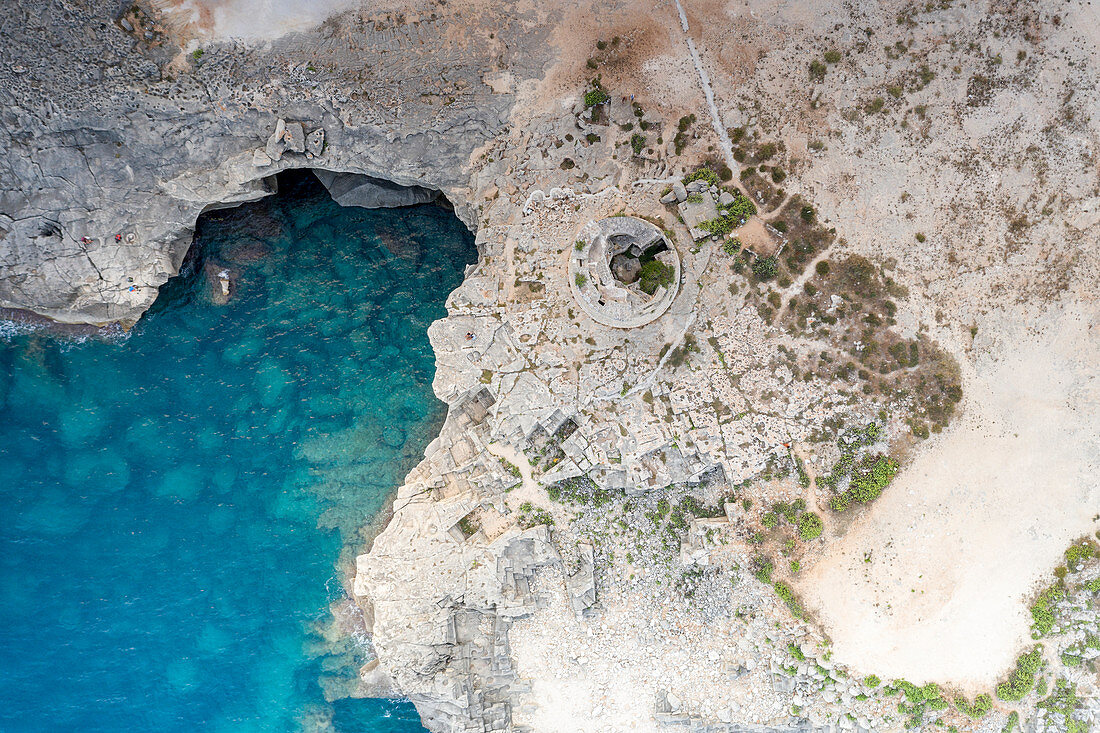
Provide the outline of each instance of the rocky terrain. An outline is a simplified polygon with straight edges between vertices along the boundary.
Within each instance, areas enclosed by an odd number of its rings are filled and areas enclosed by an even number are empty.
[[[4,170],[0,177],[0,298],[4,307],[72,323],[132,325],[183,260],[198,213],[268,194],[274,172],[290,166],[333,171],[320,179],[349,204],[398,205],[444,193],[477,236],[480,259],[429,332],[437,357],[436,394],[450,406],[445,427],[396,495],[392,518],[357,561],[351,592],[366,614],[377,659],[364,669],[361,693],[410,696],[430,730],[796,730],[829,729],[1089,730],[1099,719],[1096,549],[1100,416],[1096,238],[1100,227],[1096,11],[1086,3],[803,4],[772,2],[612,3],[598,10],[565,0],[542,4],[410,3],[349,9],[299,33],[268,17],[262,40],[230,40],[229,14],[187,14],[173,4],[22,8],[0,20]],[[666,312],[639,327],[619,328],[594,321],[579,302],[594,223],[622,214],[652,222],[677,249],[679,278],[670,283],[650,264],[652,282],[676,292]],[[41,38],[51,37],[58,56],[42,63]]]

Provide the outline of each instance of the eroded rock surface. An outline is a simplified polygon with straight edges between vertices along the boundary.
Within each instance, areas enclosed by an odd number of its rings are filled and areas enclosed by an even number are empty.
[[[513,96],[495,92],[485,81],[506,71],[518,80],[538,74],[546,58],[533,50],[544,30],[536,13],[466,7],[456,19],[434,14],[390,14],[382,7],[346,13],[312,33],[284,36],[259,49],[224,41],[185,52],[171,28],[136,10],[117,17],[118,3],[91,1],[71,4],[60,12],[41,12],[32,2],[8,8],[0,20],[0,106],[3,110],[0,145],[0,307],[23,309],[67,323],[134,323],[156,297],[158,287],[176,273],[190,244],[196,217],[207,208],[250,201],[270,193],[269,177],[286,168],[309,167],[364,175],[445,193],[469,226],[477,225],[467,188],[470,153],[504,128]],[[490,37],[523,37],[534,45],[524,52]]]

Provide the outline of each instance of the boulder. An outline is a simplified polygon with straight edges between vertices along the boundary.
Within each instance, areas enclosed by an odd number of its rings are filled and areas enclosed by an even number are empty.
[[[266,167],[272,164],[272,158],[268,155],[264,149],[256,149],[253,153],[252,163],[254,167]]]
[[[277,122],[275,130],[268,139],[264,148],[264,152],[271,161],[279,161],[286,150],[287,146],[283,138],[286,128],[285,120],[280,118]]]
[[[286,123],[283,137],[288,151],[299,153],[304,153],[306,150],[305,136],[304,129],[301,123]]]
[[[585,611],[596,602],[596,591],[594,573],[594,551],[591,544],[581,544],[579,548],[580,560],[577,572],[566,578],[566,587],[572,607],[577,618],[582,618]]]
[[[684,202],[687,198],[687,191],[684,185],[681,182],[677,181],[672,184],[672,191],[674,194],[677,202]]]
[[[735,201],[735,197],[727,191],[722,191],[719,196],[718,201],[720,205],[727,206],[731,204]]]

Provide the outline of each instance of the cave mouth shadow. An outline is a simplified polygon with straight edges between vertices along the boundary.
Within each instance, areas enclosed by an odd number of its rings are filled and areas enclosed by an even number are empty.
[[[446,211],[460,223],[452,203],[441,191],[420,186],[406,186],[364,174],[340,172],[317,168],[303,167],[286,169],[264,179],[271,193],[250,201],[210,205],[197,218],[190,244],[181,262],[178,273],[161,286],[157,298],[140,320],[170,308],[190,302],[201,292],[203,278],[215,277],[226,268],[210,270],[212,260],[211,242],[223,236],[227,229],[239,229],[247,237],[258,241],[280,235],[281,225],[274,214],[286,213],[288,201],[294,201],[293,207],[321,205],[330,201],[343,208],[378,209],[410,209],[422,206],[432,206]],[[383,235],[384,244],[395,254],[403,238]],[[222,295],[231,297],[230,284]],[[463,222],[463,227],[472,239],[473,234]]]

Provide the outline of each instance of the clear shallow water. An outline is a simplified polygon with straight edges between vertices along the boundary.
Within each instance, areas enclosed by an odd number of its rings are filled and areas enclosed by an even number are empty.
[[[444,408],[430,392],[435,363],[425,331],[444,312],[443,301],[476,256],[471,237],[452,214],[433,206],[384,211],[340,208],[309,174],[283,178],[279,197],[203,218],[196,235],[205,259],[164,288],[156,304],[125,341],[62,342],[40,333],[17,334],[0,344],[0,730],[276,731],[329,726],[341,732],[422,730],[411,703],[373,700],[324,701],[349,686],[365,651],[349,639],[333,647],[329,607],[344,600],[339,565],[348,562],[362,526],[375,516],[438,429]],[[201,273],[204,260],[240,272],[236,296],[224,307],[210,303]]]

